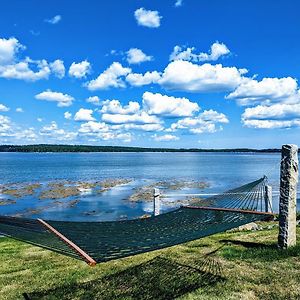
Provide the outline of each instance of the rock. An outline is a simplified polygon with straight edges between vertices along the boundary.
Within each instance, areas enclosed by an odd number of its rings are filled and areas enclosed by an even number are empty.
[[[87,211],[82,213],[82,215],[88,216],[92,216],[97,214],[97,211],[95,210],[90,210],[92,211]]]
[[[237,230],[238,231],[250,231],[259,230],[261,229],[259,225],[253,222],[251,223],[249,223],[238,227]]]
[[[151,217],[151,215],[147,214],[145,214],[139,217],[141,219],[146,219]]]
[[[128,218],[128,216],[126,215],[120,215],[117,220],[121,221],[129,219]]]

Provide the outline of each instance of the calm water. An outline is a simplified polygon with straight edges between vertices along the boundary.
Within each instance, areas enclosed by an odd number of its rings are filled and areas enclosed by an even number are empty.
[[[273,198],[274,210],[278,208],[278,192],[280,154],[242,154],[220,153],[41,153],[0,153],[0,184],[32,182],[46,183],[55,180],[88,181],[96,181],[108,178],[126,178],[132,180],[129,184],[118,186],[102,194],[95,194],[84,193],[79,197],[80,201],[76,206],[69,208],[50,208],[30,217],[38,217],[63,220],[69,219],[76,220],[112,220],[122,218],[133,218],[152,212],[152,203],[139,202],[133,203],[127,200],[134,188],[163,180],[193,180],[209,182],[210,187],[202,190],[186,190],[176,191],[177,194],[194,192],[211,193],[221,192],[227,189],[241,185],[267,175],[275,193]],[[17,204],[0,206],[1,214],[11,215],[22,212],[28,208],[37,208],[47,206],[47,200],[39,200],[32,196],[28,196],[23,199],[17,199]],[[163,206],[163,210],[174,209],[177,205],[175,200],[174,205],[170,204]],[[98,212],[92,216],[87,216],[82,213],[90,210]]]

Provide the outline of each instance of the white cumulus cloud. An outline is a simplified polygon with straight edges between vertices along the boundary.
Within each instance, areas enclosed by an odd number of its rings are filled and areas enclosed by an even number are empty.
[[[192,53],[195,49],[195,47],[186,47],[186,48],[176,45],[173,50],[173,51],[170,55],[169,60],[172,61],[179,60],[194,61],[198,61],[197,56],[198,55]]]
[[[68,120],[70,120],[72,117],[72,113],[71,113],[67,111],[67,112],[64,113],[64,118]]]
[[[60,92],[54,92],[49,89],[45,91],[40,93],[35,96],[36,99],[41,100],[53,102],[57,102],[57,106],[60,107],[67,107],[71,105],[74,100],[75,99],[71,96],[67,94],[64,94]]]
[[[62,78],[65,76],[65,69],[64,62],[61,60],[58,59],[54,61],[55,62],[50,63],[50,68],[52,72],[53,72],[55,76],[61,79]]]
[[[162,17],[160,16],[158,11],[155,11],[147,10],[144,8],[138,8],[134,13],[134,15],[137,21],[138,25],[147,27],[152,28],[157,28],[160,26],[160,22]]]
[[[16,112],[21,113],[25,112],[24,111],[21,107],[17,107],[19,108],[16,108]]]
[[[221,64],[213,65],[206,63],[202,65],[198,65],[187,61],[178,60],[170,63],[165,69],[159,84],[167,89],[174,90],[178,90],[190,92],[218,92],[231,91],[237,87],[243,80],[242,75],[248,71],[244,69],[238,69],[235,67],[223,67]]]
[[[288,129],[294,127],[300,127],[300,117],[299,119],[289,120],[258,120],[254,119],[252,120],[243,120],[243,123],[245,127],[261,129]]]
[[[82,78],[86,77],[86,75],[90,73],[91,69],[91,65],[88,61],[84,60],[84,61],[77,63],[73,62],[70,67],[69,70],[69,76],[77,78]]]
[[[21,139],[25,140],[34,141],[36,140],[38,136],[35,132],[34,128],[30,127],[32,128],[25,129],[24,131],[24,129],[17,131],[14,132],[14,138],[18,139],[16,140],[21,140]]]
[[[154,140],[159,142],[164,141],[174,141],[179,140],[179,137],[178,137],[174,135],[169,134],[161,135],[160,136],[155,134],[155,135],[152,136],[152,137]]]
[[[116,125],[119,126],[123,126],[120,128],[126,129],[124,130],[129,130],[133,129],[138,130],[149,132],[154,132],[152,131],[158,132],[156,131],[161,131],[165,128],[160,124],[156,124],[152,123],[154,124],[130,124]]]
[[[53,121],[48,125],[46,125],[42,127],[40,131],[41,133],[42,134],[47,135],[51,133],[52,131],[57,130],[58,130],[58,126],[56,122],[54,121]]]
[[[230,53],[230,51],[225,44],[217,42],[216,42],[211,45],[211,47],[209,53],[200,53],[198,56],[198,60],[201,61],[215,61],[219,59],[222,56],[226,55]]]
[[[95,134],[100,132],[102,132],[100,133],[109,131],[109,129],[108,125],[103,122],[101,122],[89,121],[89,122],[81,124],[79,131],[80,133],[89,134]]]
[[[145,92],[143,95],[143,105],[145,109],[149,114],[165,116],[178,117],[185,117],[192,116],[196,112],[200,110],[199,104],[192,102],[186,98],[178,98],[171,96],[164,95],[157,93]]]
[[[29,58],[27,58],[23,61],[17,62],[12,64],[4,65],[0,65],[0,77],[8,79],[16,79],[28,81],[36,81],[42,79],[48,79],[49,76],[51,72],[50,68],[46,60],[38,60],[36,61]],[[32,71],[31,66],[37,68],[37,71]]]
[[[99,104],[100,106],[100,100],[98,96],[91,96],[87,98],[86,101],[87,102],[98,106]]]
[[[288,77],[282,78],[264,78],[260,81],[254,79],[250,79],[246,80],[241,84],[232,92],[225,98],[237,100],[239,104],[244,105],[251,105],[259,103],[270,104],[276,102],[290,102],[288,103],[300,102],[300,93],[298,89],[297,82],[294,78]]]
[[[175,131],[179,129],[185,129],[192,133],[196,134],[207,133],[213,133],[219,130],[223,130],[221,126],[216,126],[219,124],[224,124],[229,123],[229,121],[225,114],[212,110],[205,110],[197,116],[195,117],[190,117],[184,118],[172,124],[170,128],[166,131]]]
[[[153,59],[152,56],[149,56],[144,53],[141,49],[136,48],[132,48],[127,51],[127,60],[129,64],[139,64],[143,62],[150,61]]]
[[[126,132],[128,133],[109,132],[105,132],[97,136],[103,140],[120,140],[126,143],[128,143],[132,141],[132,137],[131,133]]]
[[[119,100],[107,100],[103,102],[103,105],[100,111],[101,113],[114,114],[122,114],[126,115],[129,114],[133,114],[137,113],[140,109],[140,106],[138,102],[130,101],[128,105],[124,106],[122,106]]]
[[[125,115],[123,114],[102,114],[102,121],[103,121],[110,124],[124,124],[128,123],[139,124],[147,124],[160,123],[160,119],[155,116],[151,116],[145,112],[144,113],[143,111],[136,114]]]
[[[245,127],[259,128],[268,129],[279,128],[283,128],[300,127],[300,103],[294,104],[289,104],[281,103],[268,106],[263,105],[259,105],[255,107],[247,108],[242,115],[242,122]]]
[[[242,116],[243,119],[262,119],[260,120],[267,119],[291,119],[296,117],[300,118],[300,103],[298,104],[286,104],[282,103],[284,104],[276,104],[269,106],[267,106],[259,105],[255,107],[247,108],[246,109]]]
[[[28,128],[24,128],[24,126],[18,126],[12,122],[10,118],[6,116],[0,115],[0,141],[5,142],[15,142],[16,140],[24,142],[33,141],[35,140],[37,136],[32,127]]]
[[[161,76],[159,72],[155,71],[149,72],[151,71],[147,71],[147,72],[143,74],[137,73],[131,73],[126,76],[126,80],[130,85],[135,86],[139,86],[148,85],[153,83],[157,83],[160,80]]]
[[[216,42],[211,45],[211,47],[209,53],[204,53],[202,52],[198,54],[197,54],[193,52],[197,49],[194,47],[187,47],[175,46],[170,56],[170,61],[179,60],[184,60],[196,62],[211,61],[215,61],[219,59],[221,57],[229,54],[231,52],[230,51],[226,45],[222,43]]]
[[[234,91],[229,94],[226,98],[236,100],[238,104],[245,106],[251,106],[250,108],[246,108],[242,116],[242,123],[245,127],[262,129],[285,128],[299,127],[300,121],[300,91],[296,79],[289,77],[278,78],[264,78],[260,81],[252,78],[249,78],[243,81]]]
[[[120,140],[124,142],[130,142],[132,139],[131,133],[125,132],[121,132],[117,130],[111,130],[113,129],[106,124],[107,123],[101,122],[89,121],[89,122],[82,124],[79,130],[80,135],[92,136],[98,138],[102,140]]]
[[[40,135],[42,136],[46,136],[48,140],[50,138],[54,140],[55,141],[71,141],[76,139],[78,135],[77,132],[73,132],[67,131],[58,127],[57,123],[54,121],[53,121],[48,125],[46,125],[41,128],[39,132]]]
[[[11,129],[11,125],[12,126],[10,118],[6,116],[0,115],[0,137],[3,136],[7,136],[7,133],[8,135]]]
[[[9,64],[14,62],[16,54],[17,54],[19,50],[24,49],[25,49],[25,46],[20,43],[16,38],[12,37],[8,39],[2,38],[0,38],[0,65]]]
[[[122,87],[126,87],[125,83],[121,77],[125,76],[131,72],[131,70],[132,69],[123,67],[120,63],[116,62],[113,62],[111,66],[108,68],[101,74],[95,79],[88,82],[86,85],[89,90],[100,90],[107,89],[111,87],[116,87],[114,88]]]
[[[16,79],[28,81],[36,81],[42,79],[47,79],[51,72],[50,66],[46,60],[34,60],[28,57],[21,59],[17,57],[20,51],[27,49],[15,38],[13,37],[8,39],[0,38],[0,77],[8,79]]]
[[[10,110],[11,109],[3,104],[0,104],[0,112],[6,112]]]
[[[74,119],[76,121],[95,121],[95,118],[91,115],[93,114],[93,110],[89,109],[80,108],[78,112],[75,114]]]

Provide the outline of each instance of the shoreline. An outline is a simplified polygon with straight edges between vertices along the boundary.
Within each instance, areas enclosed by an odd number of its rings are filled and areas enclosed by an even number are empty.
[[[98,153],[107,152],[111,153],[115,152],[120,153],[153,153],[157,152],[161,153],[166,152],[168,153],[172,152],[177,153],[281,153],[281,149],[274,148],[268,149],[237,148],[228,148],[212,149],[190,148],[160,148],[136,147],[114,146],[101,146],[79,145],[66,145],[44,144],[36,144],[34,145],[0,145],[0,153],[14,153],[18,152],[25,153]]]

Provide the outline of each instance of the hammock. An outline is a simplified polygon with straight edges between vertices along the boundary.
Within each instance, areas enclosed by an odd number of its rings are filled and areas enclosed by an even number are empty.
[[[240,187],[206,199],[191,206],[183,206],[173,211],[150,218],[120,221],[104,222],[76,222],[18,218],[6,216],[0,216],[0,234],[29,243],[72,257],[83,260],[92,265],[102,262],[146,252],[183,243],[221,232],[255,221],[265,220],[272,217],[272,213],[264,212],[265,206],[265,192],[266,176],[260,179]]]

